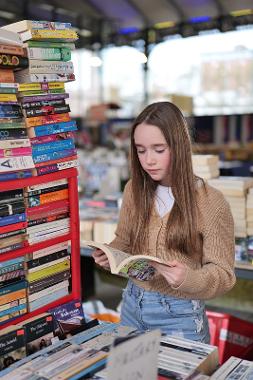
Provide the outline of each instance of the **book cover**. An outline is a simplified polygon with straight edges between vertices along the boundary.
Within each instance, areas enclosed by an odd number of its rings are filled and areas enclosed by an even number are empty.
[[[85,318],[83,310],[81,300],[73,300],[54,308],[49,310],[53,316],[55,331],[56,335],[59,334],[66,334],[75,329],[81,325],[85,323]]]
[[[27,119],[26,120],[25,122],[27,127],[34,127],[44,125],[50,125],[55,123],[68,122],[70,121],[70,117],[68,113],[64,113],[60,114],[57,114],[42,116],[31,117]]]
[[[30,40],[23,44],[25,48],[26,46],[27,48],[31,47],[48,48],[70,48],[71,50],[75,50],[75,45],[74,43],[66,42],[55,42],[50,40],[46,41],[42,41]]]
[[[23,322],[23,327],[25,331],[26,347],[26,351],[27,355],[31,355],[31,354],[40,350],[52,344],[53,332],[53,319],[51,313],[44,313],[28,319]]]
[[[0,345],[1,349],[0,354],[0,368],[1,370],[10,366],[10,365],[24,357],[25,357],[25,340],[24,329],[20,326],[10,326],[12,327],[5,328],[0,331]]]
[[[166,265],[164,261],[158,258],[153,256],[143,255],[132,255],[127,253],[111,247],[102,243],[97,243],[99,242],[81,240],[81,246],[83,247],[87,246],[95,249],[99,249],[103,251],[106,255],[108,259],[110,266],[111,273],[135,278],[142,281],[147,281],[152,279],[156,273],[155,269],[150,262],[154,261]]]

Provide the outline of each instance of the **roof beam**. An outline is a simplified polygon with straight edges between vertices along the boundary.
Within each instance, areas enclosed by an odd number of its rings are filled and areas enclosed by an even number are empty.
[[[186,20],[185,19],[187,18],[182,8],[179,6],[177,1],[175,0],[166,0],[168,4],[174,8],[177,13],[179,17],[181,22]]]

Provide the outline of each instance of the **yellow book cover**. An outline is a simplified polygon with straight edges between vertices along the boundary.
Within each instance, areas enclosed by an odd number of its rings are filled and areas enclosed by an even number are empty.
[[[47,277],[60,272],[70,269],[70,260],[66,259],[65,261],[59,263],[35,272],[29,273],[27,275],[27,280],[30,282],[36,281],[42,278]]]
[[[58,89],[65,89],[65,85],[64,82],[47,82],[43,83],[19,83],[18,90],[21,91],[28,91],[39,90]]]
[[[56,40],[64,40],[72,42],[78,39],[78,36],[76,32],[70,29],[60,30],[58,30],[36,29],[38,30],[30,30],[23,32],[19,33],[23,42],[31,39],[34,40],[44,40],[48,39],[53,41]]]

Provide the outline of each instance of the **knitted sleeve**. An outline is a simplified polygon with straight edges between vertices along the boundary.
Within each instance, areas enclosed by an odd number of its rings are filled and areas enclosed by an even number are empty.
[[[118,222],[115,234],[116,236],[114,239],[109,245],[114,248],[122,250],[122,251],[130,253],[131,249],[130,248],[130,239],[132,220],[133,216],[132,214],[134,207],[133,205],[132,192],[131,180],[126,184],[123,195],[123,199]]]
[[[234,230],[234,221],[228,204],[223,197],[219,199],[219,205],[211,220],[207,221],[203,234],[203,250],[202,267],[198,269],[189,268],[185,279],[179,287],[173,288],[190,295],[194,299],[210,299],[223,294],[230,290],[234,285],[236,281],[234,270],[235,249]]]

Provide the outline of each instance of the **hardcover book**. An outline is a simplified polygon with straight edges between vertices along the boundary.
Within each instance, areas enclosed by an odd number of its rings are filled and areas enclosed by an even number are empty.
[[[121,275],[125,277],[132,277],[142,281],[147,281],[152,279],[155,275],[156,271],[152,265],[152,261],[154,261],[166,265],[164,261],[158,258],[153,256],[141,255],[132,255],[104,244],[92,241],[81,240],[81,247],[88,247],[101,250],[105,253],[108,259],[110,266],[111,273]]]

